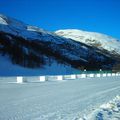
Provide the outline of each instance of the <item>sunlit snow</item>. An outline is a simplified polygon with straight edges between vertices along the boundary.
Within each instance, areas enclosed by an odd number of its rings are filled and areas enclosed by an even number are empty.
[[[0,80],[0,93],[0,120],[112,120],[117,115],[118,118],[120,113],[119,108],[119,97],[114,100],[113,99],[115,96],[120,95],[120,77],[104,77],[100,78],[88,78],[75,80],[71,80],[55,82],[40,82],[35,83],[35,82],[20,84],[14,83],[9,81],[9,82],[1,80],[1,77]],[[101,119],[96,119],[97,117],[101,117]],[[89,118],[91,117],[94,119],[87,119],[88,117]],[[108,113],[113,115],[108,115],[107,115]],[[119,120],[117,118],[114,120]],[[108,118],[111,116],[111,118],[111,119]],[[12,77],[11,80],[12,82]]]

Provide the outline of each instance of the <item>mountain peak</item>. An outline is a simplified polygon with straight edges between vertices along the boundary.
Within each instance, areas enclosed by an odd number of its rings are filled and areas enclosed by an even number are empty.
[[[57,35],[62,36],[66,38],[70,38],[76,41],[84,43],[88,45],[98,47],[100,49],[104,49],[111,52],[114,51],[118,54],[120,54],[120,41],[116,40],[118,39],[113,38],[110,36],[103,34],[95,32],[91,32],[75,29],[67,29],[63,30],[59,30],[55,32]]]
[[[6,22],[6,17],[4,15],[0,14],[0,24],[8,25],[7,20]]]
[[[20,21],[10,17],[6,16],[2,14],[0,14],[0,24],[8,25],[20,27],[25,27],[26,25],[26,24]]]
[[[26,39],[32,39],[30,40],[40,39],[41,35],[48,34],[48,32],[44,30],[37,27],[26,24],[20,21],[10,17],[0,14],[0,31],[3,32],[8,33],[13,35],[22,37]]]

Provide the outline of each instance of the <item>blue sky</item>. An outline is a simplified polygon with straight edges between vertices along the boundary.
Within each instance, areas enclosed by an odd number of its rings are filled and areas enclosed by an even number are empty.
[[[54,31],[59,29],[63,29],[72,28],[98,32],[107,34],[117,38],[120,39],[120,0],[0,0],[0,13],[16,18],[26,23],[37,26],[50,31]]]

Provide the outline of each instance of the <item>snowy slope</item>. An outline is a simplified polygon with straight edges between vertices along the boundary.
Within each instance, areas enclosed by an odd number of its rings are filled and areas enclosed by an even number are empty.
[[[111,37],[104,34],[102,34],[94,32],[90,32],[74,29],[67,29],[63,30],[59,30],[55,32],[56,34],[62,36],[66,38],[70,38],[76,41],[80,42],[93,46],[98,47],[100,49],[104,49],[112,53],[112,52],[120,55],[120,41],[116,39]]]
[[[79,49],[84,50],[83,48],[77,47],[79,45],[73,41],[72,40],[63,38],[58,36],[53,33],[43,30],[37,27],[28,25],[22,22],[4,15],[0,14],[0,54],[3,56],[0,56],[0,61],[2,66],[0,75],[21,75],[23,72],[23,75],[27,75],[31,73],[33,73],[30,75],[47,74],[70,74],[73,69],[74,72],[74,68],[72,68],[71,63],[66,62],[66,60],[77,60],[86,61],[82,58],[79,56],[83,57],[76,51]],[[3,57],[6,59],[5,55],[9,58],[6,60],[11,62],[10,69],[13,69],[11,70],[6,70],[6,66],[2,62]],[[31,58],[36,58],[34,59],[31,62]],[[85,53],[84,57],[87,54]]]
[[[9,60],[13,65],[17,65],[24,68],[37,69],[42,68],[40,69],[48,68],[48,69],[45,70],[49,70],[49,65],[51,68],[53,63],[56,63],[56,65],[60,65],[66,67],[70,66],[71,68],[75,68],[79,70],[83,69],[94,70],[104,69],[108,70],[113,68],[117,61],[111,54],[103,52],[103,51],[94,47],[92,47],[85,43],[85,44],[81,42],[78,42],[69,38],[67,38],[63,37],[51,32],[46,31],[37,27],[26,24],[18,20],[8,17],[4,15],[0,14],[0,53],[3,57],[8,56]],[[111,47],[112,50],[115,47]]]
[[[74,80],[57,82],[32,83],[20,84],[11,83],[7,83],[7,81],[6,80],[4,84],[0,82],[0,120],[119,120],[116,115],[116,119],[114,119],[107,117],[109,119],[93,119],[79,119],[91,114],[92,117],[94,110],[100,109],[99,108],[99,106],[104,105],[102,104],[107,103],[111,100],[117,95],[120,95],[120,77],[113,77],[105,78],[101,77],[103,78],[94,78]],[[114,116],[115,111],[111,111]],[[120,114],[120,111],[116,113],[116,114]],[[115,109],[110,109],[113,110]]]
[[[64,38],[63,40],[62,38],[58,36],[53,33],[49,32],[34,26],[28,25],[22,22],[10,17],[0,14],[0,32],[3,32],[11,34],[17,36],[30,40],[39,40],[44,39],[44,41],[52,41],[60,44],[60,43],[64,42]],[[56,39],[58,40],[55,40]]]
[[[0,76],[32,76],[47,75],[58,75],[71,74],[78,71],[79,73],[79,71],[75,69],[70,66],[61,64],[59,64],[55,61],[54,60],[50,66],[49,65],[45,65],[44,68],[39,68],[35,69],[25,68],[21,66],[12,64],[9,59],[9,58],[5,56],[6,57],[4,57],[0,55]]]
[[[43,30],[37,27],[31,26],[24,23],[15,19],[8,17],[4,15],[0,14],[0,31],[3,32],[8,33],[13,35],[22,37],[26,39],[32,40],[36,40],[37,38],[37,40],[42,38],[43,39],[49,41],[51,39],[51,35],[53,35],[55,38],[55,35],[54,35],[49,32]],[[56,42],[58,42],[57,40]]]

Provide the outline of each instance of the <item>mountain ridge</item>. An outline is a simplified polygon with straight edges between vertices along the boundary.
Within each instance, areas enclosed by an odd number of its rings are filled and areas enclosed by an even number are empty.
[[[100,49],[104,49],[110,51],[110,52],[114,51],[117,53],[115,54],[120,54],[120,42],[119,40],[107,35],[95,32],[81,31],[83,30],[73,29],[66,29],[62,30],[59,30],[55,32],[57,35],[62,36],[66,38],[70,38],[76,41],[84,43],[90,45],[97,47]]]
[[[107,51],[105,52],[102,50],[97,48],[97,47],[78,41],[76,41],[70,38],[66,38],[55,33],[49,32],[34,26],[31,26],[19,21],[3,15],[0,15],[0,55],[4,56],[8,56],[9,59],[13,65],[17,65],[22,67],[24,68],[37,69],[39,68],[44,69],[45,66],[51,66],[54,60],[58,64],[62,65],[63,66],[69,66],[69,68],[74,68],[79,71],[84,69],[91,70],[98,70],[100,69],[111,70],[118,61],[114,56]],[[52,71],[49,72],[52,74]],[[74,74],[74,71],[70,71],[73,72]],[[57,71],[57,66],[56,69]]]

